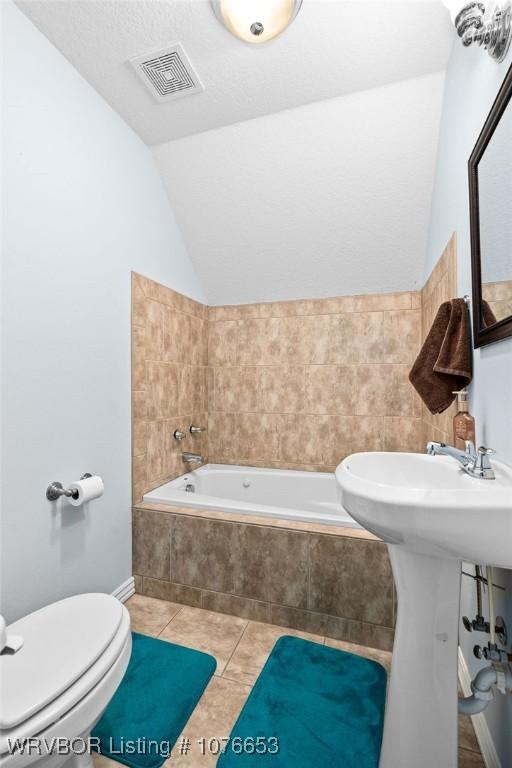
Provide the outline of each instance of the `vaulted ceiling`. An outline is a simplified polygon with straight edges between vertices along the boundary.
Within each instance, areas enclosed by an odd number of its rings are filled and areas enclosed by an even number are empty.
[[[196,270],[212,303],[413,288],[418,282],[425,250],[442,93],[443,74],[454,34],[446,10],[438,0],[305,0],[297,19],[283,35],[263,47],[246,45],[228,33],[215,18],[208,0],[18,0],[18,5],[150,147],[158,165]],[[158,104],[127,64],[130,59],[180,41],[204,84],[204,92]]]

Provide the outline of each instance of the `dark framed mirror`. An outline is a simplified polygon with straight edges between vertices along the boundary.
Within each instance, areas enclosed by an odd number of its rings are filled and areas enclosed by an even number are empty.
[[[470,197],[474,347],[480,347],[512,336],[512,70],[511,66],[489,114],[469,160],[469,187]]]

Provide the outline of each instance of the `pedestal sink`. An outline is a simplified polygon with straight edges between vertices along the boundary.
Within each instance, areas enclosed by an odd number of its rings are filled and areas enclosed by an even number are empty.
[[[457,660],[461,561],[512,568],[512,469],[493,461],[496,479],[485,480],[469,477],[453,457],[379,452],[350,455],[337,467],[336,476],[342,505],[355,520],[387,543],[398,595],[398,615],[386,709],[384,735],[379,768],[457,768]]]

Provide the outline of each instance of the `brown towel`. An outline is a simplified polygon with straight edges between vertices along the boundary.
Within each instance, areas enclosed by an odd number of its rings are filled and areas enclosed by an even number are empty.
[[[440,413],[447,409],[455,398],[454,392],[462,389],[472,381],[472,362],[470,338],[470,326],[467,307],[464,299],[454,299],[441,305],[421,350],[409,374],[409,379],[432,414]]]

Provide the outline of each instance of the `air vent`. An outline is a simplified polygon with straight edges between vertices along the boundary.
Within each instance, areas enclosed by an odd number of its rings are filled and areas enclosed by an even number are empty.
[[[165,101],[182,96],[199,92],[205,90],[189,60],[182,46],[177,43],[164,49],[145,55],[132,58],[130,62],[139,76],[153,95],[159,101]]]

